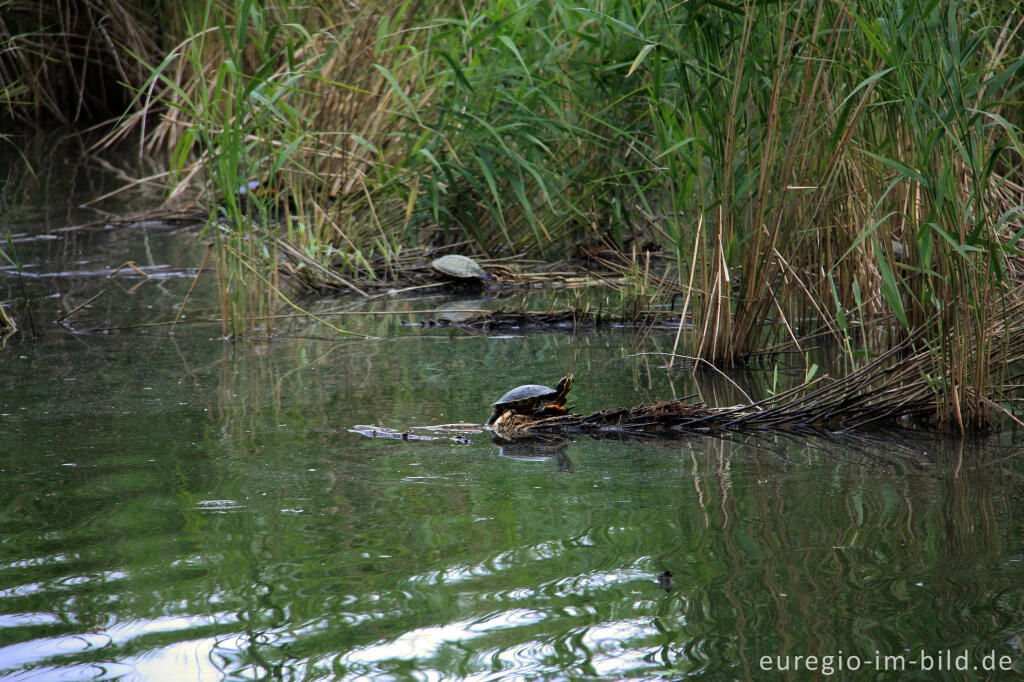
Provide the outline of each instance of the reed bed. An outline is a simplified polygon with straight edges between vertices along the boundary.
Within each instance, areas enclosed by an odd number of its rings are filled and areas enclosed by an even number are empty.
[[[286,274],[311,287],[361,291],[407,267],[409,249],[458,245],[491,259],[524,253],[550,260],[601,251],[626,277],[631,310],[650,310],[670,300],[683,302],[676,351],[727,367],[779,342],[827,332],[843,347],[852,375],[895,346],[914,359],[897,381],[927,392],[937,419],[954,429],[984,428],[997,413],[1020,352],[1019,238],[1024,232],[1024,194],[1021,91],[1024,86],[1024,16],[1018,3],[987,4],[978,0],[891,3],[883,0],[645,4],[608,0],[582,6],[558,0],[507,0],[473,5],[394,0],[367,5],[281,0],[196,0],[184,13],[163,19],[170,35],[158,60],[147,45],[125,42],[149,74],[142,80],[118,59],[135,94],[108,140],[140,133],[146,150],[170,154],[173,198],[198,193],[214,219],[226,336],[269,332]],[[12,70],[23,49],[0,59],[6,102],[30,82]]]

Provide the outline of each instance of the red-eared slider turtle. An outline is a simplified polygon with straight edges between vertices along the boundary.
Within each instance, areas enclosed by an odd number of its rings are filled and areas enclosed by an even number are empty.
[[[443,275],[452,278],[460,280],[474,280],[481,281],[490,279],[490,277],[474,260],[462,255],[451,254],[436,259],[431,262],[431,267]]]
[[[519,386],[509,391],[493,404],[494,411],[485,426],[491,426],[504,413],[510,411],[520,414],[534,415],[548,411],[564,412],[563,406],[567,400],[567,395],[574,383],[574,374],[570,373],[562,378],[554,389],[547,386],[531,384]]]

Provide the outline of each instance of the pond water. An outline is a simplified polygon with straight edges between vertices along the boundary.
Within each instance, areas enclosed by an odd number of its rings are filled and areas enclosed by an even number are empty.
[[[0,269],[0,296],[24,325],[0,352],[0,677],[17,680],[424,679],[1017,679],[1024,675],[1024,472],[1020,438],[1009,432],[968,441],[892,431],[807,438],[767,433],[642,442],[581,439],[529,449],[500,448],[486,432],[469,433],[466,440],[403,441],[362,436],[351,429],[360,423],[394,428],[486,420],[489,402],[519,382],[553,383],[568,369],[578,374],[571,402],[581,412],[698,392],[710,404],[736,404],[743,395],[715,375],[666,374],[662,356],[672,338],[623,332],[487,336],[408,325],[415,313],[346,317],[345,325],[375,338],[350,340],[295,320],[270,341],[225,342],[211,325],[125,327],[174,318],[204,251],[193,233],[152,225],[61,232],[67,213],[16,225],[30,308],[12,268]],[[209,280],[203,278],[185,320],[214,310]],[[381,313],[437,307],[439,298],[375,303]],[[734,377],[749,392],[762,391],[770,379],[755,373]],[[57,325],[53,321],[102,290],[107,292]],[[131,270],[105,275],[130,260],[150,277]],[[23,328],[30,310],[37,335]],[[351,309],[345,299],[323,305]]]

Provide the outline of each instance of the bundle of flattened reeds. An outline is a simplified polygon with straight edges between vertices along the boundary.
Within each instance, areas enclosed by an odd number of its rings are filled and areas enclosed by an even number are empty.
[[[316,291],[353,291],[358,293],[403,287],[411,289],[460,285],[432,267],[432,260],[449,253],[456,253],[462,243],[442,248],[413,247],[391,254],[379,253],[369,257],[360,257],[359,278],[346,277],[343,273],[351,270],[348,260],[355,259],[354,255],[339,255],[327,264],[283,239],[277,245],[284,258],[279,265],[281,272],[291,277],[304,286]],[[621,278],[616,272],[608,271],[583,270],[565,263],[546,264],[515,258],[478,258],[477,262],[491,278],[485,283],[489,288],[570,288],[621,283]],[[462,286],[471,286],[473,282],[462,282]]]
[[[689,434],[760,430],[838,432],[877,426],[907,425],[926,426],[952,423],[962,431],[972,427],[958,411],[945,415],[939,389],[943,382],[929,379],[929,372],[935,365],[934,350],[915,344],[920,339],[911,338],[857,370],[839,379],[823,378],[746,405],[723,407],[710,407],[683,399],[636,406],[605,409],[588,415],[569,414],[537,419],[524,415],[513,415],[502,422],[501,435],[511,438],[519,436],[583,434],[618,434],[665,437],[676,437]],[[1010,391],[1018,386],[1019,373],[1003,381],[988,383],[994,388],[991,395],[959,396],[952,406],[975,399],[988,407],[989,425],[1001,417],[1023,425],[1018,416],[1023,398]],[[1006,369],[1024,359],[1024,321],[1018,311],[1013,327],[992,332],[1004,332],[1005,343],[997,349],[990,349],[997,356],[989,358],[991,366]]]
[[[638,311],[630,315],[616,314],[606,310],[586,309],[573,309],[550,311],[504,310],[477,310],[463,317],[454,318],[446,317],[431,318],[425,321],[427,326],[454,327],[490,333],[504,331],[562,331],[575,332],[593,329],[617,327],[671,330],[678,326],[680,319],[679,312],[655,310]]]

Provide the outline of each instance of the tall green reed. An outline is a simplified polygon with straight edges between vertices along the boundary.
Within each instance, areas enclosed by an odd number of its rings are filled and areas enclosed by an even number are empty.
[[[895,318],[907,333],[917,334],[933,358],[926,379],[935,391],[941,417],[962,429],[982,427],[1005,365],[991,362],[1006,339],[1008,315],[1016,316],[1007,258],[1015,254],[1021,228],[1019,189],[1015,203],[1005,204],[1000,198],[1008,183],[1017,183],[1024,154],[1020,136],[1021,40],[1007,33],[1017,19],[1005,15],[1006,25],[995,24],[980,5],[969,3],[890,4],[866,3],[853,15],[870,46],[879,76],[873,125],[867,127],[865,156],[875,162],[877,182],[871,188],[877,198],[868,217],[873,227],[868,235],[876,251],[883,293]]]
[[[209,224],[217,247],[220,300],[224,335],[272,334],[274,311],[281,301],[276,238],[292,224],[290,202],[275,190],[280,178],[295,170],[295,154],[308,138],[308,117],[296,103],[303,95],[304,81],[311,66],[298,59],[299,49],[311,40],[288,3],[280,4],[272,14],[256,0],[238,0],[228,15],[212,0],[206,0],[197,22],[185,21],[187,38],[175,47],[155,70],[143,93],[157,92],[166,109],[161,133],[173,140],[172,169],[176,178],[190,181],[197,172],[208,182]]]
[[[908,329],[922,324],[923,295],[939,283],[971,300],[985,300],[933,268],[935,257],[961,273],[995,273],[1006,243],[996,237],[1019,215],[995,200],[1020,151],[1019,128],[1009,113],[1020,109],[1004,102],[1014,97],[1020,61],[1010,44],[1020,46],[1009,17],[1006,26],[986,25],[975,3],[956,3],[851,5],[808,3],[681,6],[636,17],[622,30],[637,55],[625,80],[636,79],[635,96],[646,101],[649,116],[634,119],[615,142],[643,152],[626,158],[631,172],[642,173],[644,165],[658,180],[637,188],[649,207],[661,200],[666,231],[683,263],[694,262],[701,293],[703,329],[717,326],[710,356],[742,355],[764,341],[763,321],[773,315],[780,322],[799,312],[811,312],[838,332],[837,312],[890,313]],[[920,278],[911,317],[905,316],[903,277],[916,268]],[[935,211],[907,213],[907,182],[915,186],[915,206],[930,192]],[[903,251],[902,232],[891,231],[896,223],[923,228],[909,236],[925,250]],[[990,255],[986,269],[964,267],[974,253]],[[894,258],[894,242],[904,263],[922,257],[921,265],[907,266]],[[835,291],[835,313],[823,307]],[[624,20],[610,17],[607,25],[621,27]],[[951,250],[937,255],[939,241]],[[950,223],[938,231],[936,218]]]
[[[555,3],[503,1],[482,6],[472,14],[438,19],[403,67],[418,74],[422,87],[406,94],[397,77],[387,74],[394,91],[404,93],[398,110],[410,123],[403,133],[407,150],[400,169],[416,181],[407,185],[409,203],[414,209],[407,236],[420,240],[455,241],[468,237],[484,249],[560,248],[576,223],[584,219],[588,198],[583,172],[593,155],[579,151],[595,141],[569,83],[574,76],[563,69],[573,49],[572,30],[586,19],[581,12]],[[570,199],[565,194],[571,189],[581,192]]]

